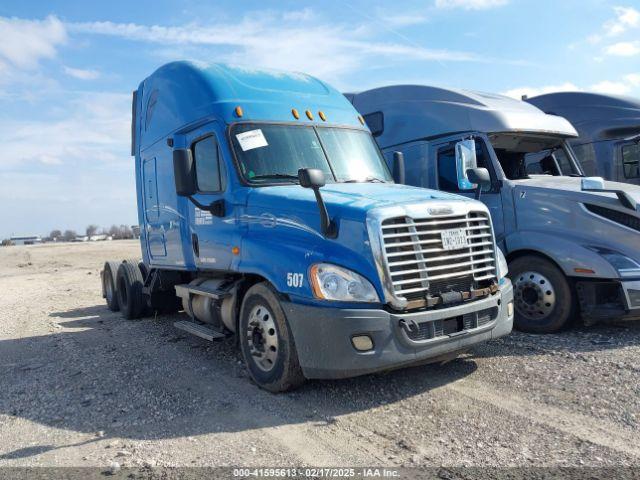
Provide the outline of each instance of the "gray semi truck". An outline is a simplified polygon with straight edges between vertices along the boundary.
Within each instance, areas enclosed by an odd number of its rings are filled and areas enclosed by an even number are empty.
[[[394,164],[396,178],[412,185],[479,197],[490,209],[497,241],[506,254],[514,290],[516,310],[515,327],[533,332],[553,332],[565,327],[579,314],[587,324],[610,319],[640,319],[640,187],[585,177],[568,142],[578,137],[576,130],[562,117],[546,114],[532,105],[500,95],[411,85],[399,85],[379,88],[346,96],[363,115],[389,164]],[[468,174],[471,167],[483,168],[490,179],[490,187],[479,191]]]
[[[571,146],[587,175],[597,175],[609,180],[635,184],[640,184],[640,100],[628,97],[582,92],[559,92],[524,99],[547,113],[565,117],[577,130],[579,137],[571,140]]]

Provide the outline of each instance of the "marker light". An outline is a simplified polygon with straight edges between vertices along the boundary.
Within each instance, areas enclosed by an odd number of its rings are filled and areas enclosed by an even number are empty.
[[[299,119],[300,118],[299,111],[298,113],[297,109],[293,108],[291,111],[293,116],[295,119]]]
[[[235,112],[236,116],[240,118],[241,117],[243,116],[243,111],[241,107],[240,106],[236,106],[238,107],[235,107]]]
[[[324,121],[326,121],[326,117],[323,111],[319,111],[318,114],[320,118]]]
[[[240,250],[238,246],[234,246],[233,248],[232,246],[232,254],[234,255],[238,255],[240,254]]]
[[[364,126],[365,122],[364,118],[360,115],[358,115],[358,119],[360,122],[362,126],[363,124]]]
[[[313,120],[313,115],[311,111],[307,110],[306,111],[306,116],[307,116],[309,120]]]
[[[578,273],[587,274],[595,274],[595,271],[591,269],[583,268],[574,268],[574,272]]]

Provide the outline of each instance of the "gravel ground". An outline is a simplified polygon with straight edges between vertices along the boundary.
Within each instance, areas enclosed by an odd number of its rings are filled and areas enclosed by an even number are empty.
[[[66,466],[121,467],[226,466],[460,466],[579,467],[640,466],[640,323],[580,328],[553,336],[517,334],[479,346],[455,361],[338,381],[312,381],[293,393],[273,395],[252,385],[231,339],[212,344],[175,329],[171,324],[185,314],[128,321],[109,311],[101,298],[99,272],[104,260],[139,256],[138,242],[113,242],[1,248],[0,258],[0,466]]]

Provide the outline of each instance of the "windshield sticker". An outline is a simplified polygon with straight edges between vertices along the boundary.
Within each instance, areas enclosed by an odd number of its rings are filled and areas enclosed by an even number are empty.
[[[257,148],[268,146],[268,144],[265,138],[261,129],[253,130],[237,134],[236,137],[243,151],[251,150]]]

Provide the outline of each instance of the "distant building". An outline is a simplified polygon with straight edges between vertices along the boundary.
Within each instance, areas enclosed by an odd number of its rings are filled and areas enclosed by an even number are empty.
[[[9,241],[14,245],[29,245],[38,244],[42,243],[42,238],[38,235],[33,235],[29,236],[12,236]]]
[[[73,241],[76,242],[87,242],[89,239],[90,238],[86,235],[79,235],[78,237],[77,235]]]
[[[97,234],[90,237],[89,236],[89,241],[107,241],[112,240],[112,237],[110,235],[104,234]]]

